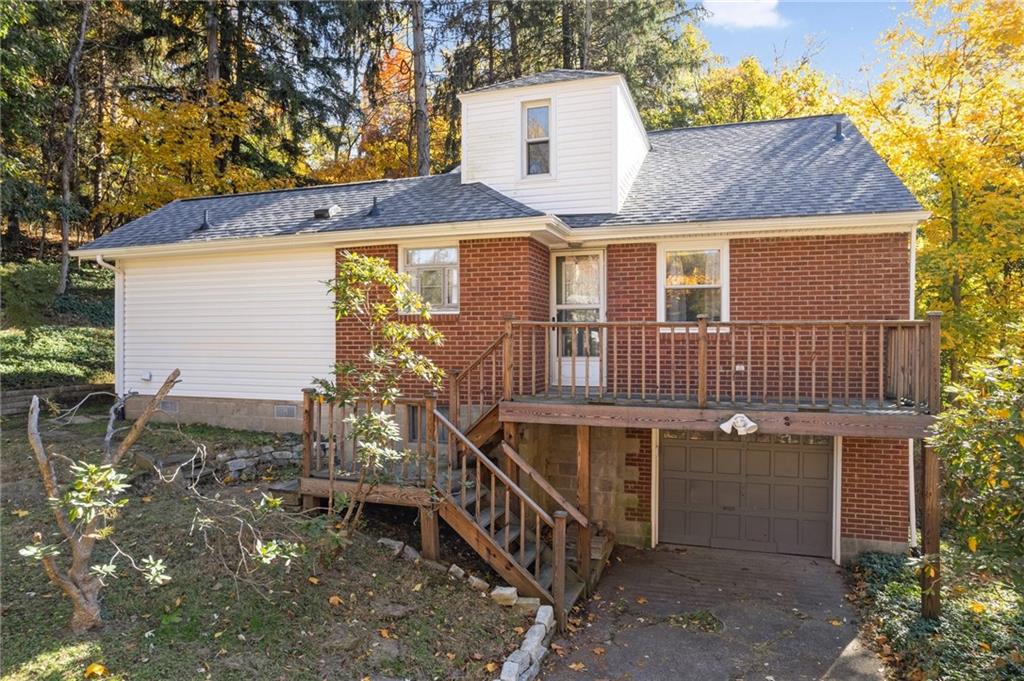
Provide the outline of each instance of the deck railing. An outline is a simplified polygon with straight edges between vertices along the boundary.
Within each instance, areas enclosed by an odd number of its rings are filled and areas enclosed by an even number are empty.
[[[432,439],[428,431],[428,408],[434,409],[434,398],[401,398],[385,406],[362,401],[352,405],[335,405],[319,399],[314,390],[303,390],[303,440],[302,475],[307,477],[315,473],[326,474],[329,479],[358,476],[363,467],[356,455],[359,445],[358,439],[350,436],[350,426],[346,420],[351,415],[365,413],[371,406],[378,411],[382,409],[391,412],[399,426],[400,438],[393,446],[408,453],[402,460],[380,471],[384,480],[425,485],[432,484],[436,462],[431,446]]]
[[[734,406],[820,408],[896,409],[924,413],[939,411],[939,314],[930,312],[927,320],[879,321],[783,321],[711,322],[702,317],[696,322],[555,322],[515,321],[508,323],[505,357],[506,391],[514,395],[580,399],[590,401],[616,400],[693,404],[699,407]]]

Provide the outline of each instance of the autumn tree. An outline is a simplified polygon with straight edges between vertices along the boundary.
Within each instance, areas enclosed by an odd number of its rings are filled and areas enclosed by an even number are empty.
[[[910,14],[882,37],[886,65],[877,83],[851,102],[850,110],[875,147],[931,214],[919,229],[917,267],[918,310],[935,309],[944,311],[943,359],[956,380],[967,361],[989,355],[996,348],[1010,344],[1021,329],[1008,324],[1024,317],[1024,146],[1024,5],[1013,0],[959,0],[949,3],[915,0]]]

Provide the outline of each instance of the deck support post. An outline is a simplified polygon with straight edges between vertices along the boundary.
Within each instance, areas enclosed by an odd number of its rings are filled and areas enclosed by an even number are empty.
[[[440,546],[438,512],[436,508],[428,506],[421,506],[419,509],[419,519],[421,531],[421,553],[424,558],[435,562],[439,560],[440,554]]]
[[[707,315],[702,314],[697,316],[698,322],[698,379],[697,394],[698,408],[703,410],[706,406],[707,400],[707,353],[708,347],[707,324]]]
[[[579,510],[589,521],[591,517],[591,468],[590,425],[577,425],[577,506]],[[585,592],[589,594],[591,565],[590,553],[591,547],[590,534],[590,528],[579,526],[576,549],[577,553],[577,571],[585,586]]]
[[[941,613],[940,588],[941,584],[940,545],[939,535],[940,529],[939,483],[939,466],[937,454],[929,444],[925,443],[922,449],[924,497],[923,520],[923,559],[921,567],[922,617],[928,619],[938,619]]]
[[[303,391],[302,436],[302,453],[301,468],[302,476],[307,478],[311,476],[313,441],[313,404],[315,389],[306,387]],[[308,495],[301,495],[302,510],[310,510],[316,507],[317,501],[315,497]]]
[[[560,631],[565,631],[567,620],[567,614],[565,604],[566,563],[566,526],[568,514],[563,510],[554,511],[553,518],[554,523],[552,545],[554,557],[554,565],[553,580],[551,586],[551,592],[554,603],[553,607],[557,623]]]

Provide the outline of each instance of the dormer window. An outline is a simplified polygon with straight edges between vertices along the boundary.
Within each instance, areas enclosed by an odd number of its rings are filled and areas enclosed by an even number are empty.
[[[526,175],[547,175],[551,173],[550,136],[550,102],[544,101],[524,104],[524,115],[525,121],[524,130],[525,136],[524,155]]]

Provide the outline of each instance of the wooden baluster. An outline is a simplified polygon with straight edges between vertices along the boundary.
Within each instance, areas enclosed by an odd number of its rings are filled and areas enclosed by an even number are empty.
[[[584,351],[585,392],[584,395],[587,400],[590,396],[590,326],[584,326],[582,331],[584,331],[582,340]]]
[[[524,370],[525,366],[523,358],[524,348],[523,349],[524,342],[523,337],[520,335],[518,346],[518,366],[517,364],[518,373],[519,395],[524,394]]]
[[[480,518],[480,502],[482,478],[481,477],[481,462],[479,457],[474,454],[475,470],[475,483],[474,481],[476,495],[475,502],[475,518],[478,522]],[[470,452],[467,450],[463,456],[469,456]]]
[[[618,380],[619,363],[618,358],[618,342],[617,335],[618,327],[613,325],[612,330],[612,347],[608,349],[610,359],[609,362],[614,362],[613,377],[611,389],[613,393],[621,392]]]
[[[697,395],[698,407],[703,410],[706,406],[707,398],[707,315],[698,315],[698,384]]]
[[[749,406],[753,401],[752,394],[752,344],[753,326],[746,326],[746,335],[747,343],[745,364],[746,378],[746,402]]]
[[[640,400],[647,400],[648,397],[646,389],[646,373],[647,369],[646,356],[646,340],[645,327],[641,325],[639,328],[641,344],[641,381]]]
[[[466,483],[467,481],[467,460],[468,452],[464,450],[460,451],[458,447],[455,448],[459,455],[461,468],[460,489],[461,504],[465,507],[468,513],[470,509],[466,505],[466,501],[468,490]],[[456,441],[455,433],[449,432],[449,441]],[[476,490],[478,493],[478,486]]]
[[[884,325],[880,324],[878,327],[878,340],[879,344],[878,353],[878,387],[879,409],[883,408],[884,404],[884,374],[885,358]],[[898,327],[896,331],[898,333]]]
[[[519,561],[521,565],[525,562],[526,534],[526,517],[525,502],[523,496],[517,495],[519,502],[520,509],[519,518],[520,523],[519,530]],[[522,565],[525,570],[527,565]]]
[[[319,398],[316,403],[316,470],[320,471],[324,468],[323,461],[323,455],[324,455],[322,439],[323,433],[323,398]]]
[[[303,446],[301,468],[303,477],[310,477],[312,468],[312,457],[313,403],[313,396],[316,391],[312,388],[306,388],[302,390],[303,396]]]
[[[608,337],[608,330],[606,326],[599,329],[599,345],[598,349],[599,363],[598,381],[599,389],[599,395],[602,396],[605,394],[607,387],[607,357],[608,347],[607,343]]]
[[[830,409],[833,405],[833,375],[833,327],[830,323],[827,327],[827,333],[828,337],[827,350],[828,355],[827,360],[827,404]]]
[[[545,387],[545,394],[549,394],[550,390],[551,375],[550,362],[550,356],[551,334],[545,325],[540,328],[543,336],[544,350],[544,374],[542,379],[542,383]]]
[[[502,393],[504,401],[511,400],[513,391],[513,330],[512,319],[509,318],[505,320],[503,341],[502,345],[503,361],[502,379],[503,383],[503,389]]]
[[[328,403],[328,427],[327,448],[328,490],[329,494],[328,501],[328,515],[333,514],[334,510],[334,477],[335,473],[334,466],[334,407],[333,403]]]
[[[485,385],[485,381],[484,362],[481,361],[478,366],[479,368],[478,373],[480,382],[478,404],[478,412],[477,417],[478,419],[482,417],[486,408],[487,404],[485,401],[485,394],[486,390]]]
[[[861,325],[861,406],[866,408],[867,384],[867,325]]]
[[[716,332],[715,355],[715,400],[716,404],[721,404],[721,371],[722,367],[721,356],[721,345],[722,329],[721,325],[716,323],[715,328]]]
[[[552,586],[552,594],[556,619],[559,624],[560,630],[564,631],[566,623],[565,596],[566,562],[566,523],[567,513],[563,510],[558,510],[553,514],[554,520],[553,542],[554,560],[554,572]]]
[[[799,326],[794,326],[795,354],[794,402],[796,405],[800,405],[800,394],[801,390],[800,383],[800,377],[801,353],[800,349],[801,335]]]
[[[660,329],[656,326],[654,327],[655,355],[656,372],[655,377],[656,401],[660,401],[662,396],[661,377],[661,356],[660,358],[661,336]]]
[[[778,370],[779,380],[779,403],[781,406],[784,402],[784,365],[783,344],[785,327],[782,325],[778,325],[779,333],[778,360],[779,372]]]
[[[552,324],[553,336],[552,341],[555,346],[555,371],[557,378],[557,395],[564,398],[563,389],[563,381],[562,344],[563,332],[561,328]]]
[[[735,363],[736,355],[736,328],[732,326],[729,327],[730,345],[730,369],[729,373],[730,379],[730,402],[735,405],[736,401]]]
[[[530,353],[531,359],[530,363],[531,367],[531,395],[537,395],[537,378],[536,355],[536,328],[531,326],[532,327],[526,327],[529,329],[530,341]],[[527,333],[524,329],[524,334]]]
[[[626,365],[625,374],[626,384],[625,388],[626,398],[631,400],[632,394],[632,375],[633,353],[632,346],[633,342],[632,337],[633,326],[625,326],[624,331],[625,335],[626,351],[624,356]]]
[[[511,513],[510,506],[510,488],[506,485],[504,485],[504,505],[506,516],[504,524],[504,547],[507,552],[509,549],[509,538],[510,532],[509,528],[510,526],[509,517]]]
[[[769,399],[768,396],[768,327],[766,324],[761,326],[762,331],[763,353],[763,379],[762,388],[763,396],[762,403],[767,404]]]
[[[497,356],[493,351],[488,357],[491,370],[491,377],[487,401],[488,405],[496,403],[501,399],[497,389]]]
[[[920,326],[916,325],[913,328],[913,338],[910,349],[910,364],[912,388],[912,399],[914,403],[915,410],[917,410],[921,402],[920,377],[922,373],[920,370]]]
[[[576,375],[577,355],[577,334],[578,328],[575,324],[568,327],[570,331],[570,346],[571,360],[570,389],[572,398],[576,396],[576,389],[577,379]]]
[[[850,346],[851,326],[848,324],[843,325],[845,339],[844,360],[844,405],[849,407],[850,401],[850,378],[849,374],[850,362]]]
[[[489,536],[493,539],[495,535],[495,531],[496,495],[496,476],[491,472],[489,476],[490,478],[490,507],[489,530]]]
[[[811,328],[811,406],[816,407],[816,376],[817,372],[816,335],[816,326],[812,325]]]
[[[535,512],[535,553],[534,572],[535,578],[539,580],[540,576],[541,568],[542,549],[541,544],[541,520],[540,515]]]
[[[436,408],[436,394],[432,391],[427,393],[424,407],[427,468],[427,480],[429,488],[433,488],[436,482],[438,459],[437,424],[434,412]]]

